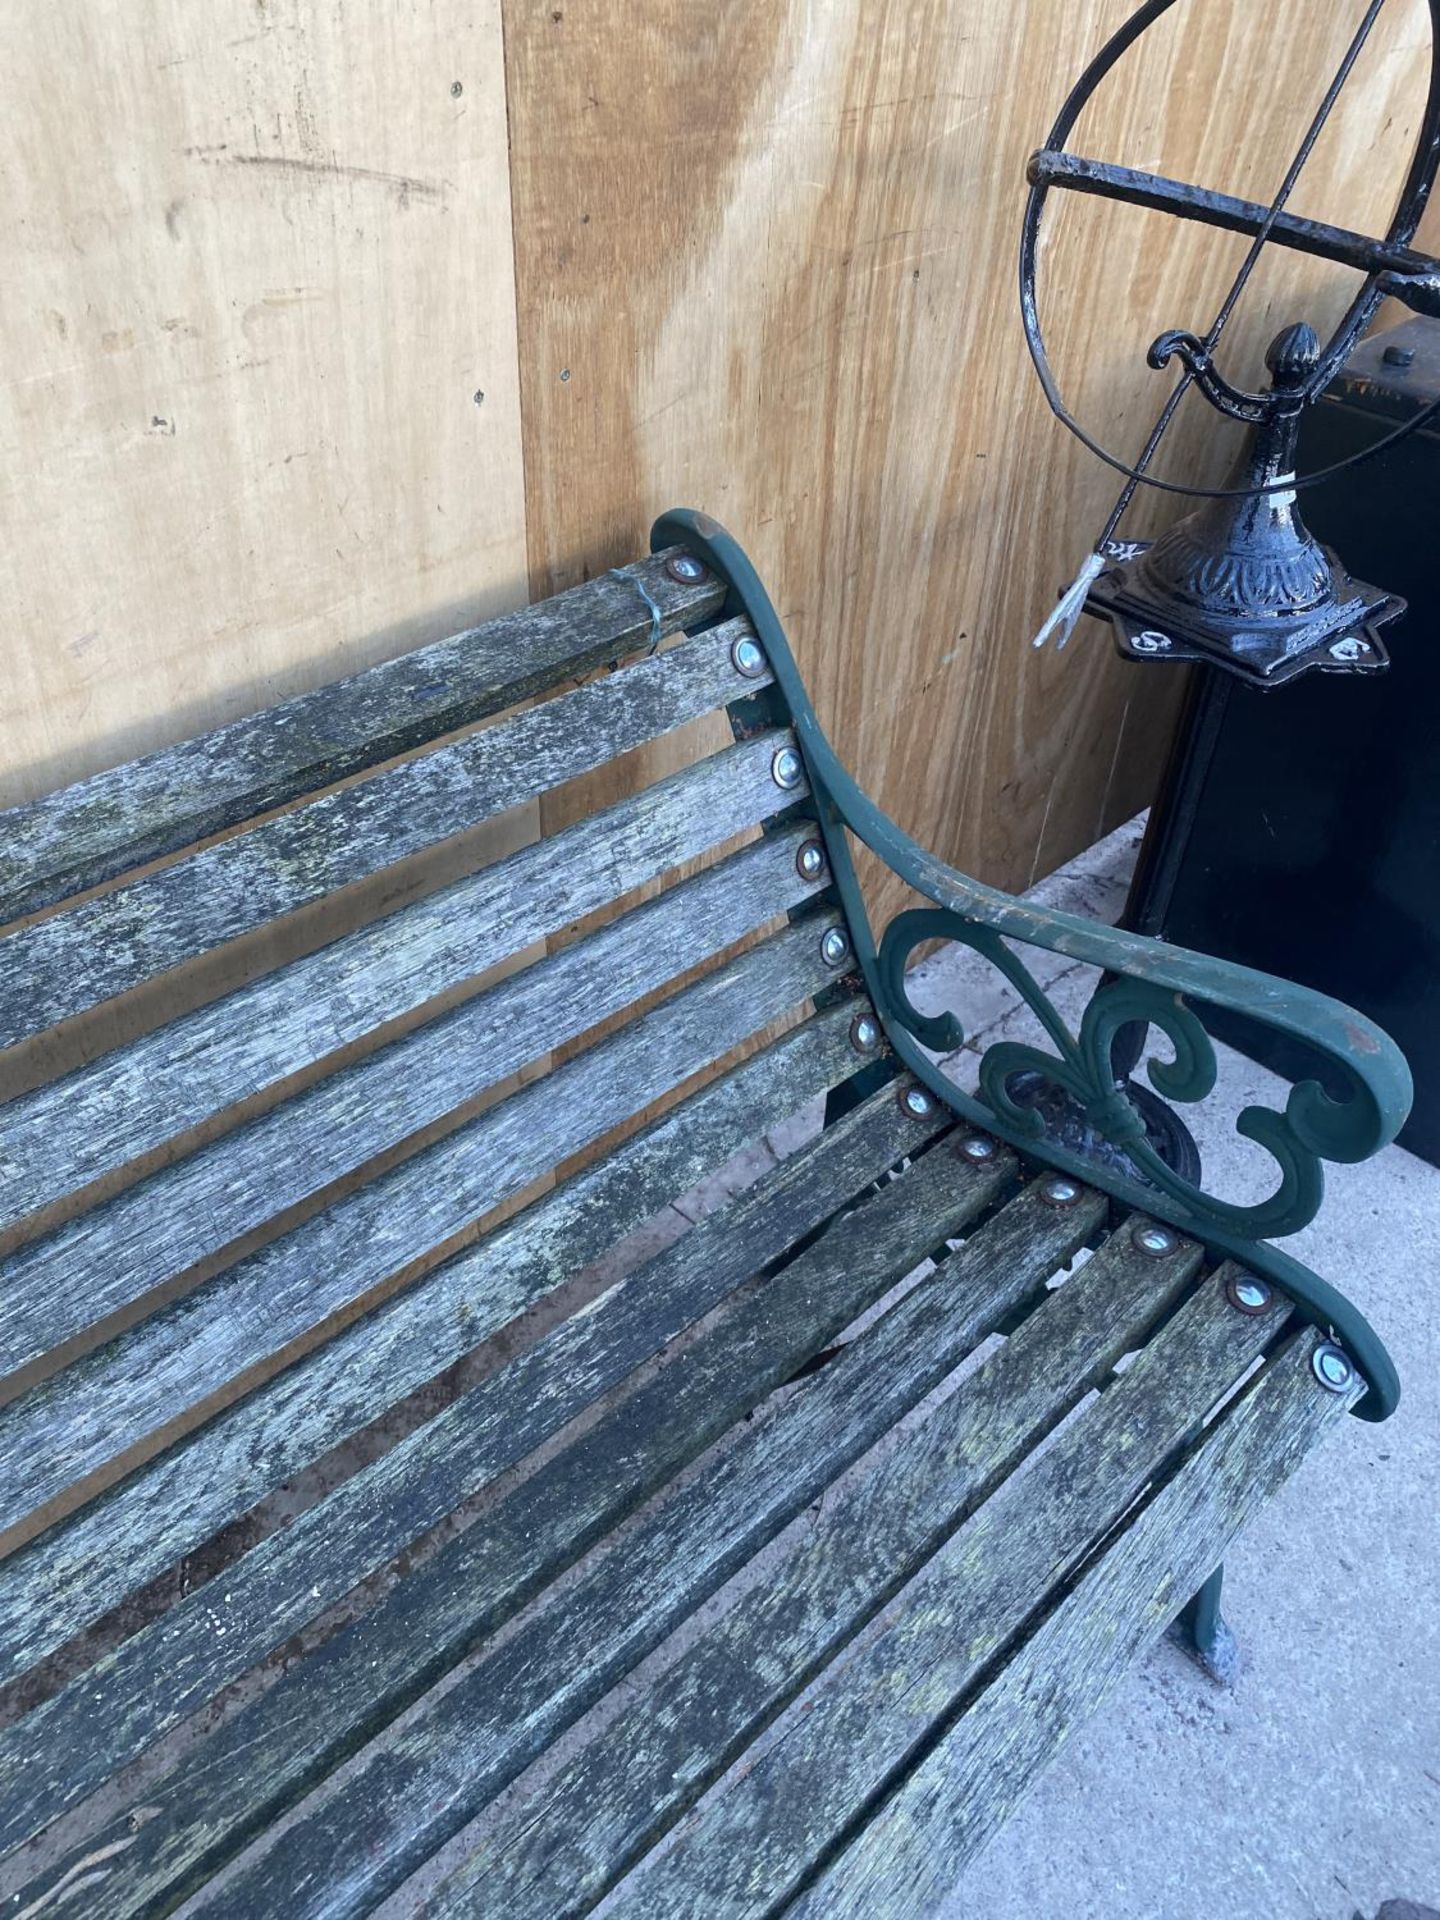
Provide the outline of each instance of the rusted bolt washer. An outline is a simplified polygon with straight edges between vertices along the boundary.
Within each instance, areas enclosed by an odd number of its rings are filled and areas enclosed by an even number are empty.
[[[820,949],[822,958],[826,965],[833,967],[841,966],[850,956],[851,944],[848,936],[842,927],[832,926],[823,935]]]
[[[849,1034],[851,1044],[855,1051],[862,1053],[873,1052],[880,1044],[882,1034],[879,1021],[873,1013],[867,1010],[856,1014],[851,1023]]]
[[[1039,1196],[1044,1203],[1059,1210],[1065,1210],[1078,1204],[1083,1194],[1083,1189],[1079,1183],[1068,1175],[1054,1174],[1043,1180],[1039,1186]]]
[[[808,839],[801,844],[796,856],[796,869],[801,878],[810,881],[817,881],[825,872],[826,860],[822,843],[816,839]]]
[[[1152,1258],[1160,1258],[1174,1251],[1178,1245],[1178,1237],[1172,1230],[1158,1223],[1146,1221],[1137,1225],[1132,1234],[1132,1243],[1138,1251]]]
[[[1227,1302],[1237,1312],[1253,1317],[1264,1313],[1271,1304],[1274,1295],[1269,1285],[1257,1277],[1247,1273],[1238,1273],[1227,1280],[1225,1291]]]

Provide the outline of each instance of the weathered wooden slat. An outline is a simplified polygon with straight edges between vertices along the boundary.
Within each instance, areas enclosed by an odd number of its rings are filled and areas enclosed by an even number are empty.
[[[1073,1727],[1094,1711],[1224,1555],[1231,1540],[1343,1415],[1355,1395],[1334,1395],[1317,1386],[1308,1366],[1317,1336],[1308,1331],[1295,1337],[1252,1392],[1210,1436],[904,1783],[826,1876],[788,1912],[800,1920],[897,1920],[931,1908],[1063,1743]]]
[[[55,1083],[0,1108],[0,1230],[192,1130],[211,1115],[309,1067],[609,901],[643,884],[794,801],[770,776],[773,754],[789,735],[767,734],[713,756],[599,815],[247,985]]]
[[[357,1742],[365,1730],[391,1716],[648,1494],[704,1448],[876,1298],[894,1274],[885,1262],[856,1256],[871,1243],[873,1208],[868,1202],[841,1219],[762,1286],[735,1294],[695,1342],[428,1564],[412,1572],[378,1608],[291,1669],[284,1682],[187,1753],[173,1774],[144,1783],[144,1822],[131,1823],[128,1809],[79,1845],[78,1858],[124,1839],[114,1872],[92,1886],[94,1920],[173,1903]],[[822,1182],[833,1195],[846,1179],[856,1183],[914,1145],[915,1127],[887,1089],[808,1148],[788,1196],[774,1189],[751,1225],[792,1237],[803,1222],[793,1209]],[[952,1162],[952,1178],[978,1212],[1014,1175],[1007,1155],[983,1170]],[[746,1228],[742,1206],[698,1229],[687,1258],[727,1257],[730,1233]],[[73,1858],[56,1862],[46,1888],[72,1871]],[[656,1269],[635,1280],[645,1290]]]
[[[717,707],[759,683],[741,677],[730,658],[731,642],[744,623],[731,622],[536,707],[347,786],[0,938],[0,1049],[134,988],[149,979],[443,841]]]
[[[811,1019],[684,1102],[467,1251],[449,1260],[124,1481],[119,1486],[0,1565],[0,1675],[11,1680],[252,1507],[262,1496],[373,1420],[376,1412],[431,1379],[753,1139],[848,1074],[856,1059],[847,1034],[854,1004],[842,1004]]]
[[[1094,1196],[1060,1213],[1030,1193],[1003,1210],[892,1310],[829,1363],[810,1387],[760,1428],[747,1431],[637,1525],[620,1545],[503,1645],[370,1744],[335,1790],[321,1791],[293,1822],[253,1849],[212,1908],[230,1914],[344,1915],[367,1912],[882,1433],[964,1355],[1003,1304],[1021,1300],[1093,1229],[1102,1212]],[[890,1217],[900,1237],[885,1262],[892,1267],[943,1240],[956,1219],[953,1151],[941,1146],[882,1192],[868,1211],[867,1258],[882,1254],[881,1222]]]
[[[952,1537],[904,1599],[898,1619],[815,1694],[781,1737],[702,1808],[671,1849],[617,1890],[616,1913],[652,1919],[703,1910],[741,1917],[771,1914],[795,1893],[814,1864],[935,1731],[985,1666],[1044,1604],[1051,1590],[1118,1518],[1219,1397],[1252,1363],[1285,1316],[1278,1307],[1252,1321],[1232,1309],[1213,1280],[1148,1347],[1127,1374],[1076,1418],[1054,1445]],[[897,1902],[881,1910],[897,1914],[917,1910]]]
[[[770,1581],[752,1590],[547,1786],[540,1800],[522,1806],[424,1905],[426,1916],[503,1912],[509,1920],[557,1920],[588,1911],[854,1633],[858,1631],[1124,1352],[1139,1345],[1199,1265],[1200,1249],[1188,1242],[1158,1261],[1137,1250],[1123,1229],[1060,1290],[1050,1295],[996,1354],[860,1483],[826,1507],[813,1531]]]
[[[752,845],[505,981],[31,1245],[0,1266],[0,1293],[7,1305],[0,1335],[0,1376],[39,1358],[400,1143],[521,1069],[793,907],[817,890],[797,872],[796,855],[807,828],[796,826]]]
[[[0,1410],[0,1528],[10,1528],[87,1476],[196,1410],[238,1376],[257,1367],[578,1150],[834,978],[819,950],[834,913],[826,909],[790,927],[631,1023],[628,1027],[346,1197]]]
[[[659,556],[547,600],[381,664],[0,815],[0,921],[19,917],[475,721],[654,640],[654,621],[646,595],[660,608],[662,634],[698,624],[718,611],[722,591],[713,578],[693,585],[673,581]]]
[[[0,1737],[0,1775],[9,1783],[0,1805],[0,1852],[24,1838],[213,1696],[221,1687],[548,1437],[721,1298],[749,1269],[749,1254],[772,1239],[761,1197],[744,1197],[727,1211],[725,1225],[690,1248],[687,1239],[487,1380],[254,1549],[213,1587],[194,1593]],[[941,1195],[937,1169],[916,1168],[914,1182],[868,1216],[870,1225],[898,1214],[892,1233],[904,1236],[896,1259],[925,1238],[915,1210],[922,1195],[938,1211],[938,1232],[947,1218],[964,1219],[973,1188],[955,1180],[957,1164],[947,1155]],[[787,1162],[774,1172],[765,1200],[787,1191],[800,1219],[814,1216],[809,1183]],[[936,1114],[909,1122],[910,1137],[920,1142],[946,1123]]]

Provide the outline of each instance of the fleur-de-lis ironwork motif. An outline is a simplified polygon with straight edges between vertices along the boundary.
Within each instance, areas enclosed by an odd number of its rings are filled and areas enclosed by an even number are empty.
[[[906,963],[917,944],[938,937],[966,945],[996,967],[1035,1015],[1054,1050],[1010,1039],[993,1043],[979,1058],[979,1094],[1006,1128],[1039,1140],[1046,1130],[1043,1113],[1011,1092],[1016,1075],[1038,1073],[1070,1094],[1096,1132],[1122,1150],[1144,1181],[1182,1203],[1193,1216],[1247,1236],[1266,1238],[1294,1233],[1314,1218],[1323,1197],[1322,1161],[1358,1161],[1377,1149],[1387,1135],[1386,1123],[1366,1082],[1343,1055],[1328,1056],[1327,1069],[1348,1095],[1335,1100],[1313,1079],[1293,1086],[1283,1111],[1247,1105],[1236,1118],[1235,1130],[1267,1152],[1278,1169],[1278,1182],[1266,1199],[1252,1203],[1228,1201],[1184,1178],[1166,1163],[1147,1138],[1144,1121],[1117,1082],[1110,1062],[1120,1029],[1137,1022],[1156,1028],[1172,1046],[1172,1059],[1149,1063],[1149,1079],[1162,1098],[1185,1103],[1204,1101],[1214,1090],[1218,1073],[1214,1045],[1198,1013],[1183,995],[1158,982],[1121,977],[1099,988],[1087,1005],[1074,1035],[1030,970],[998,934],[941,907],[902,912],[888,926],[879,949],[880,976],[892,1013],[921,1043],[936,1052],[949,1052],[965,1043],[962,1023],[954,1014],[924,1015],[914,1008],[907,991]]]

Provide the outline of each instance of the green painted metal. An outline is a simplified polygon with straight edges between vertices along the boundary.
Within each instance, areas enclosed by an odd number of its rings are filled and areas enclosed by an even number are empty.
[[[1399,1402],[1399,1377],[1383,1344],[1353,1302],[1267,1239],[1292,1233],[1315,1216],[1323,1194],[1322,1161],[1359,1162],[1390,1142],[1408,1114],[1412,1089],[1406,1060],[1380,1027],[1329,997],[1240,966],[1032,904],[971,880],[920,847],[858,787],[825,737],[770,598],[743,548],[710,516],[683,508],[663,515],[652,528],[652,551],[683,545],[728,584],[723,616],[747,615],[764,650],[806,764],[811,798],[860,968],[896,1055],[953,1110],[1046,1165],[1065,1171],[1199,1239],[1215,1255],[1237,1259],[1284,1291],[1302,1316],[1343,1343],[1369,1384],[1356,1409],[1364,1419],[1383,1420]],[[1334,1093],[1309,1080],[1293,1087],[1283,1112],[1248,1106],[1237,1117],[1235,1130],[1264,1148],[1276,1165],[1278,1182],[1267,1199],[1246,1207],[1214,1196],[1176,1175],[1154,1152],[1108,1070],[1111,1043],[1120,1026],[1139,1020],[1158,1027],[1174,1047],[1174,1060],[1148,1068],[1157,1092],[1182,1103],[1203,1100],[1215,1086],[1214,1048],[1192,1001],[1245,1014],[1302,1041],[1321,1058]],[[936,937],[962,941],[998,967],[1036,1014],[1054,1052],[1001,1041],[982,1056],[978,1099],[943,1075],[927,1050],[948,1051],[964,1042],[963,1026],[954,1015],[924,1016],[912,1006],[905,988],[905,964],[918,942]],[[1123,1149],[1144,1180],[1079,1156],[1045,1134],[1042,1116],[1008,1098],[1004,1082],[1021,1068],[1037,1068],[1080,1100],[1095,1129]],[[1073,1036],[1008,940],[1049,950],[1115,977],[1095,995]],[[877,944],[851,856],[851,833],[933,905],[897,914]]]
[[[1222,1611],[1222,1599],[1224,1568],[1218,1565],[1183,1608],[1172,1629],[1181,1645],[1212,1679],[1227,1685],[1233,1682],[1238,1671],[1239,1657],[1236,1639]]]

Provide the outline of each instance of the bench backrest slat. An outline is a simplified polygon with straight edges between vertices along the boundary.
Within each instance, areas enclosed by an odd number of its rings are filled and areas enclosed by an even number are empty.
[[[716,708],[734,688],[730,629],[723,626],[563,696],[346,786],[0,938],[0,1048],[9,1047],[140,986],[149,980],[441,843]]]
[[[0,1379],[104,1321],[259,1227],[465,1106],[521,1069],[798,904],[816,889],[797,873],[796,855],[805,830],[797,825],[751,846],[495,986],[172,1165],[0,1263],[0,1292],[7,1306],[0,1332]],[[85,1289],[74,1288],[73,1276],[82,1266],[90,1278]]]
[[[823,987],[828,976],[815,923],[802,923],[748,951],[588,1052],[521,1090],[425,1151],[369,1183],[0,1410],[0,1537],[108,1463],[137,1454],[148,1437],[190,1420],[235,1380],[264,1366],[417,1260],[436,1252],[472,1222]]]
[[[656,608],[664,635],[699,623],[717,611],[722,596],[717,581],[676,582],[659,556],[396,658],[43,798],[7,814],[0,852],[0,921],[20,917],[478,720],[655,640]]]
[[[0,1680],[21,1673],[172,1567],[286,1481],[367,1426],[377,1411],[434,1378],[489,1335],[530,1307],[754,1138],[851,1073],[855,1057],[847,1036],[853,1010],[843,1003],[813,1018],[709,1084],[465,1251],[431,1271],[123,1480],[120,1484],[0,1564]]]
[[[803,797],[805,789],[781,790],[771,777],[772,758],[789,734],[766,734],[705,759],[553,838],[531,846],[198,1009],[0,1110],[0,1232],[178,1139],[224,1109],[255,1098],[561,930],[568,923],[652,881]]]

